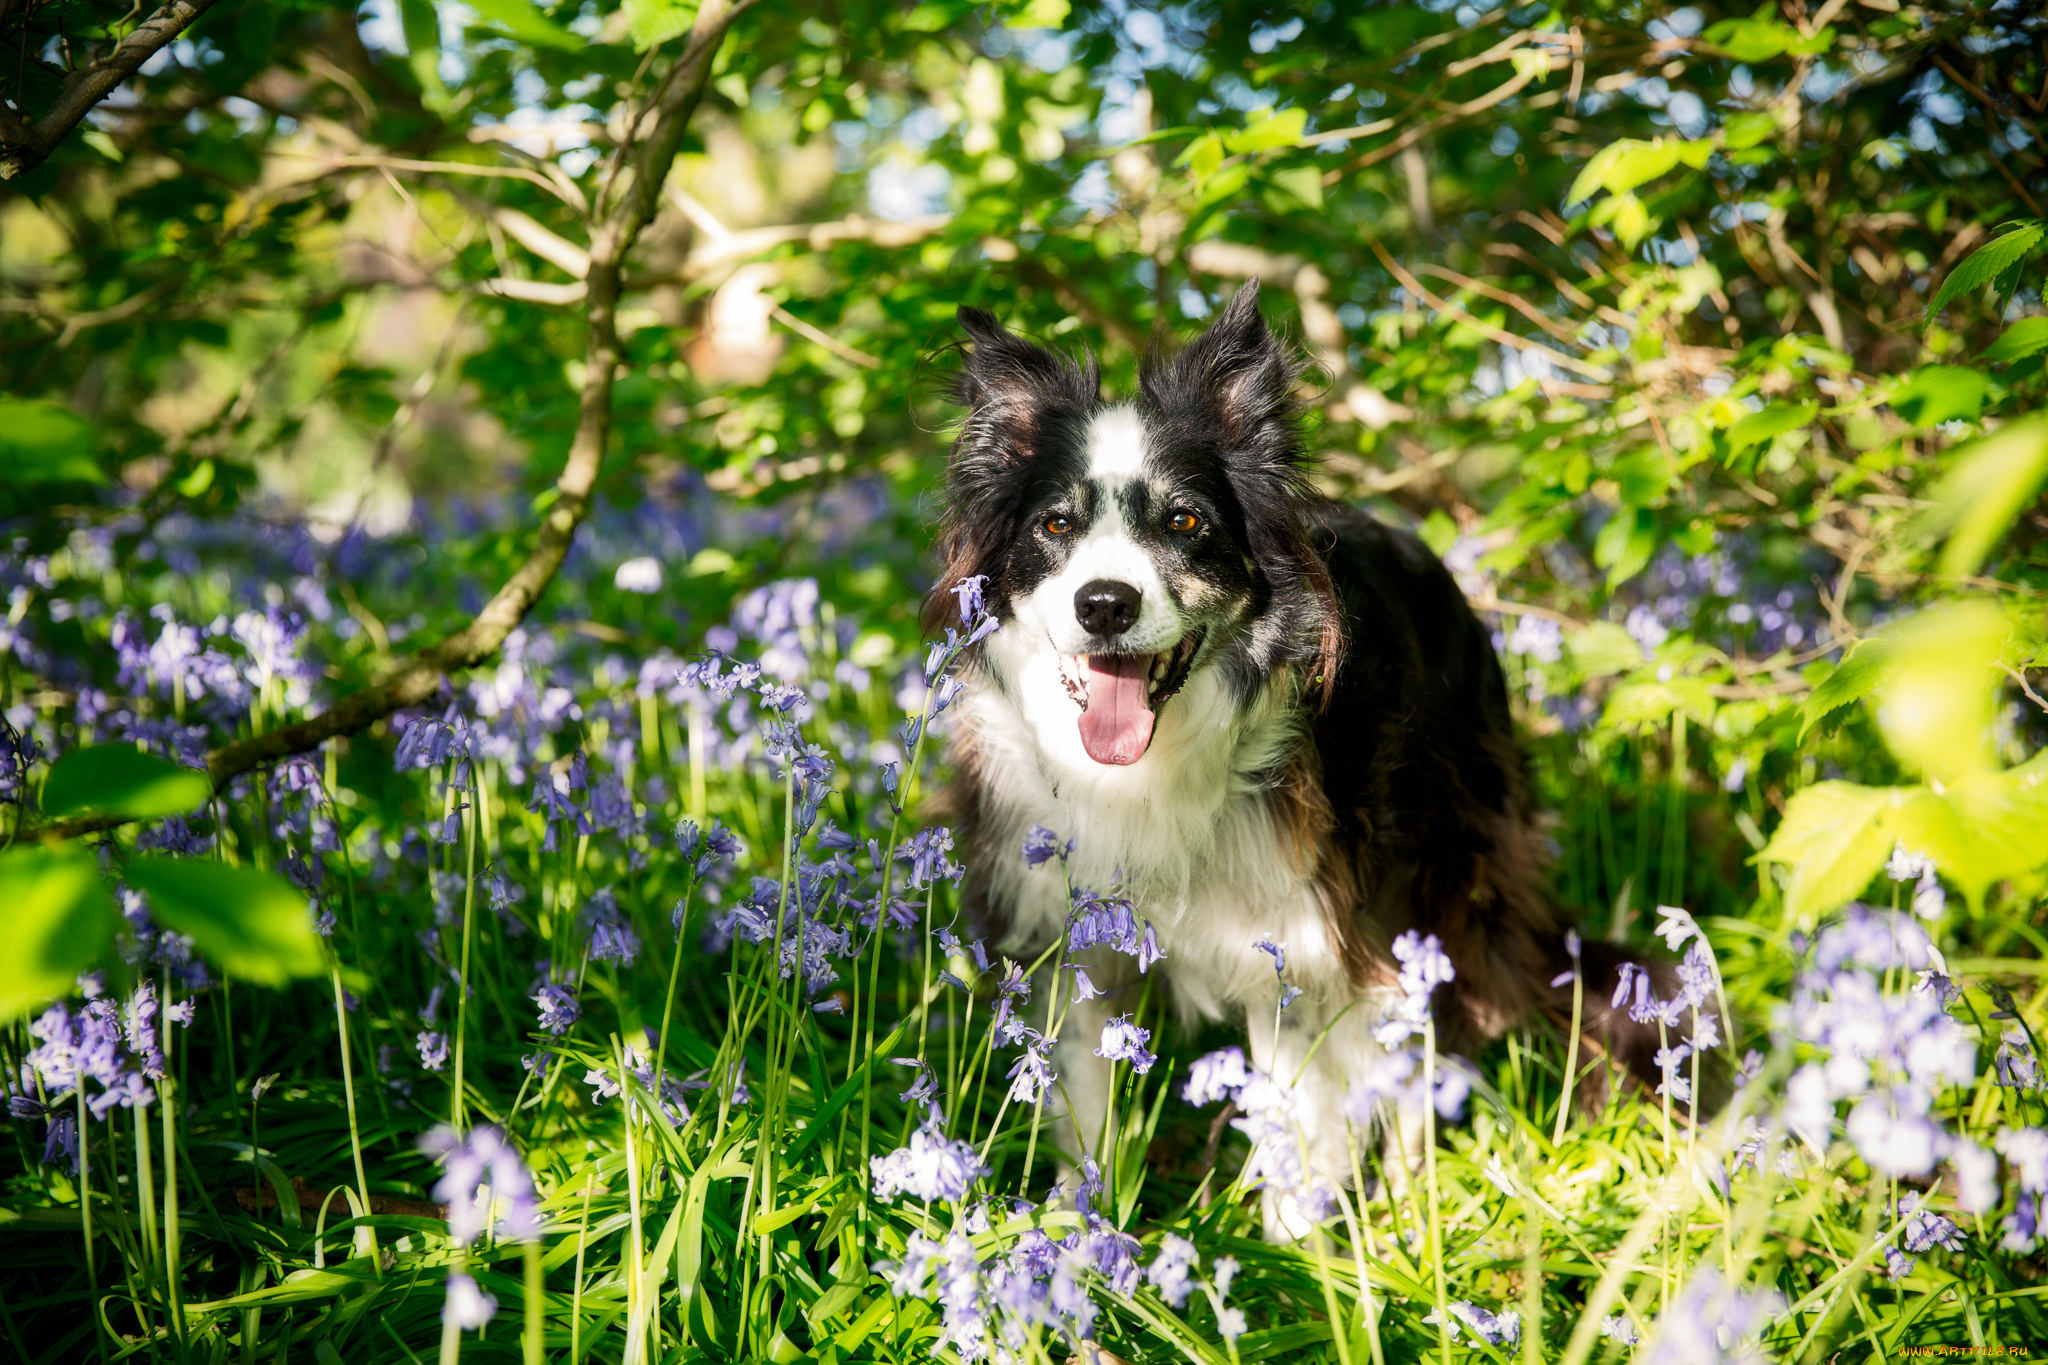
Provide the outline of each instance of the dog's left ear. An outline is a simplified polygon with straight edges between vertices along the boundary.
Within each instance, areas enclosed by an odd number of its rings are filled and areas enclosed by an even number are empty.
[[[1297,414],[1292,387],[1302,368],[1289,349],[1268,328],[1259,309],[1260,280],[1253,276],[1238,290],[1217,320],[1173,359],[1162,363],[1156,355],[1148,360],[1140,384],[1155,401],[1199,402],[1212,409],[1228,442],[1239,449],[1268,453],[1277,445],[1291,447]]]

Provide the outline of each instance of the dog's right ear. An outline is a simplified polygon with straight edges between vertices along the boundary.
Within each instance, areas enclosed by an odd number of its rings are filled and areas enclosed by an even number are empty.
[[[1008,459],[1020,461],[1034,454],[1047,419],[1054,409],[1091,409],[1100,397],[1100,366],[1091,354],[1082,366],[1007,330],[988,311],[963,305],[956,316],[966,334],[965,363],[954,384],[953,398],[970,412],[963,440],[972,432],[980,442],[992,442]]]

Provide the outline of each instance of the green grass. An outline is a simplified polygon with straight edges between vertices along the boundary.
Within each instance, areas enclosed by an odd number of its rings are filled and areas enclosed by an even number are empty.
[[[916,830],[863,767],[840,767],[822,816],[877,841],[912,926],[862,938],[818,1014],[799,981],[779,978],[775,942],[705,951],[703,929],[763,875],[787,898],[815,843],[788,844],[795,785],[765,764],[714,765],[720,720],[620,686],[585,689],[582,719],[543,744],[524,783],[492,758],[457,792],[451,765],[394,775],[388,743],[361,740],[324,754],[318,791],[221,803],[213,856],[278,865],[297,835],[272,828],[316,813],[339,831],[319,900],[335,916],[332,977],[279,991],[234,984],[202,992],[190,1028],[169,1027],[160,1103],[86,1119],[88,1160],[79,1176],[41,1158],[42,1119],[13,1123],[0,1214],[0,1329],[21,1360],[925,1360],[945,1330],[941,1305],[891,1293],[888,1272],[913,1243],[963,1231],[975,1261],[996,1265],[1041,1231],[1056,1240],[1083,1226],[1071,1203],[1050,1203],[1053,1133],[1036,1107],[1008,1101],[1003,1077],[1016,1052],[991,1036],[992,980],[927,932],[957,919],[950,885],[910,889],[892,852]],[[1382,1180],[1377,1146],[1318,1240],[1268,1246],[1242,1172],[1246,1140],[1179,1097],[1187,1062],[1231,1034],[1176,1035],[1152,996],[1137,1011],[1165,1055],[1146,1077],[1116,1068],[1120,1099],[1095,1210],[1140,1241],[1131,1293],[1084,1273],[1099,1346],[1125,1360],[1615,1360],[1637,1355],[1602,1331],[1611,1318],[1719,1358],[1689,1293],[1711,1271],[1745,1292],[1777,1296],[1748,1339],[1770,1360],[1883,1359],[1913,1346],[2021,1347],[2042,1335],[2038,1258],[1998,1249],[2013,1179],[1983,1218],[1956,1212],[1951,1168],[1937,1167],[1928,1202],[1959,1221],[1964,1249],[1927,1251],[1900,1280],[1884,1278],[1884,1251],[1906,1233],[1897,1198],[1930,1183],[1881,1179],[1838,1134],[1825,1154],[1778,1141],[1732,1182],[1721,1178],[1749,1118],[1774,1115],[1803,1052],[1784,1022],[1800,954],[1772,887],[1691,836],[1770,813],[1672,764],[1684,741],[1551,735],[1539,753],[1561,824],[1560,889],[1602,930],[1644,922],[1649,888],[1702,910],[1731,1000],[1733,1057],[1762,1052],[1760,1076],[1708,1118],[1622,1086],[1590,1116],[1574,1103],[1601,1063],[1549,1037],[1514,1034],[1484,1054],[1467,1119],[1436,1125],[1415,1179]],[[437,1123],[503,1128],[535,1172],[548,1222],[540,1242],[454,1246],[426,1196],[437,1175],[416,1142]],[[1944,1124],[1978,1139],[2041,1120],[2041,1094],[1996,1085],[1990,1059],[2005,1021],[1984,984],[2017,982],[2028,1026],[2042,1018],[2039,962],[1955,956],[1950,965],[1969,992],[1957,1012],[1984,1032],[1974,1081],[1937,1097]],[[904,1144],[920,1119],[900,1057],[925,1058],[936,1076],[948,1130],[987,1160],[974,1208],[873,1197],[869,1161]],[[638,833],[547,834],[530,794],[546,763],[581,749],[639,794]],[[659,1057],[663,1076],[704,1079],[676,1126],[639,1082],[598,1103],[585,1073],[619,1072],[628,1043]],[[746,841],[739,863],[699,886],[667,831],[683,818],[722,822]],[[589,961],[585,910],[606,887],[643,945],[633,965]],[[880,692],[832,691],[805,736],[882,733],[892,712]],[[541,971],[581,979],[582,1018],[559,1041],[538,1033],[531,989]],[[1195,1290],[1178,1310],[1142,1274],[1171,1234],[1196,1247]],[[445,1280],[460,1267],[498,1302],[496,1317],[475,1333],[443,1325]],[[1448,1304],[1521,1315],[1517,1345],[1450,1338]],[[1003,1341],[1019,1359],[1064,1358],[1074,1341],[1041,1324]],[[915,812],[935,781],[926,744],[904,765],[903,808]],[[19,1024],[0,1043],[10,1075],[37,1040]],[[445,1067],[421,1066],[418,1034],[449,1035]],[[877,895],[869,853],[855,849],[855,896]],[[1946,926],[1952,948],[1984,937],[1957,908]],[[1241,1264],[1227,1297],[1215,1292],[1216,1262]],[[1232,1343],[1217,1328],[1231,1309],[1247,1327]],[[422,1016],[435,985],[448,987],[432,1023]],[[454,814],[454,843],[424,840]]]

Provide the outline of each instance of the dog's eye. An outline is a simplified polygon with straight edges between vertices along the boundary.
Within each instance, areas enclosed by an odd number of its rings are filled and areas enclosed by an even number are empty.
[[[1072,524],[1068,518],[1058,515],[1054,515],[1047,518],[1043,524],[1047,533],[1056,536],[1066,535],[1072,528]]]
[[[1185,510],[1174,512],[1169,522],[1170,529],[1178,533],[1187,534],[1196,531],[1201,525],[1200,519],[1192,512]]]

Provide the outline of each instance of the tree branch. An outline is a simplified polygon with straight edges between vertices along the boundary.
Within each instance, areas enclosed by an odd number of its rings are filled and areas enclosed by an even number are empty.
[[[103,99],[153,55],[178,36],[217,0],[171,0],[123,39],[109,55],[71,74],[51,108],[25,128],[17,118],[0,125],[0,180],[12,179],[39,166],[94,105]]]
[[[625,259],[654,214],[660,191],[709,78],[713,58],[731,22],[759,0],[705,0],[684,51],[630,127],[651,126],[643,141],[617,149],[622,164],[630,159],[631,181],[593,226],[587,279],[588,319],[586,370],[576,425],[554,499],[527,558],[466,627],[418,653],[379,680],[303,720],[220,746],[208,754],[208,775],[216,793],[240,775],[266,763],[315,748],[329,739],[361,731],[397,710],[426,701],[440,688],[445,674],[468,668],[492,656],[552,582],[588,509],[609,436],[615,373],[623,358],[615,317]],[[127,821],[116,817],[95,817],[50,825],[36,833],[53,839],[107,830]]]

